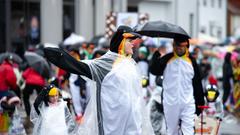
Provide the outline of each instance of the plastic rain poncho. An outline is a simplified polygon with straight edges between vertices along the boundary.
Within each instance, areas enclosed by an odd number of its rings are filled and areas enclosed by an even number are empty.
[[[18,110],[18,107],[15,107],[15,110],[12,116],[11,122],[8,134],[11,135],[26,135],[26,132],[24,127],[22,121],[20,114]]]
[[[75,129],[75,124],[72,118],[72,116],[68,109],[65,101],[60,100],[57,105],[51,106],[47,106],[43,103],[39,105],[39,109],[40,113],[39,116],[35,110],[36,109],[32,109],[30,117],[31,120],[34,124],[33,135],[75,135],[76,127]]]
[[[141,78],[140,74],[137,69],[136,64],[134,60],[110,51],[108,51],[105,55],[97,59],[90,61],[85,61],[89,66],[91,70],[92,77],[96,84],[92,84],[90,92],[91,93],[91,97],[86,109],[83,119],[83,124],[80,125],[78,133],[80,135],[99,135],[99,123],[103,122],[104,135],[154,135],[151,125],[145,106],[141,92]],[[97,118],[100,113],[101,118],[99,119]]]
[[[151,97],[147,105],[150,116],[151,123],[154,131],[155,135],[167,135],[166,130],[166,122],[164,117],[162,101],[162,87],[158,86],[157,86],[151,94]]]

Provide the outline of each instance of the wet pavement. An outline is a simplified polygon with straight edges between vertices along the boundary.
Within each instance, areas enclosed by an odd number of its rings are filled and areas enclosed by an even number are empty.
[[[224,117],[222,122],[221,123],[219,133],[222,135],[240,135],[240,120],[233,116],[234,115],[229,114],[228,115]]]
[[[227,114],[223,119],[223,120],[220,125],[219,131],[219,135],[240,135],[240,119],[238,119],[234,116],[231,114]],[[23,122],[23,124],[26,119],[26,114],[24,109],[24,105],[23,105],[18,108],[20,109],[18,109],[22,118]],[[26,135],[32,135],[32,127],[30,126],[28,127],[27,128],[27,132],[28,134]],[[30,97],[30,101],[32,104],[35,98],[36,98],[36,94],[34,94]]]

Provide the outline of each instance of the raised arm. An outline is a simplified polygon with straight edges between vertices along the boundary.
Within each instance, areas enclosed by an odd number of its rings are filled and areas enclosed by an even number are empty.
[[[169,59],[173,56],[173,53],[166,54],[165,56],[161,57],[161,55],[157,50],[153,55],[151,60],[150,63],[150,72],[154,75],[163,75],[163,72]]]
[[[44,50],[45,55],[48,60],[54,64],[62,69],[63,69],[71,73],[72,73],[85,76],[91,79],[92,79],[92,77],[89,66],[87,64],[80,61],[78,61],[75,59],[70,55],[62,49],[61,48],[53,47],[45,47]]]

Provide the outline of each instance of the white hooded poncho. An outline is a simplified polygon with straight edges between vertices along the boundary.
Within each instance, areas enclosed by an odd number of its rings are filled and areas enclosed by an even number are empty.
[[[85,62],[90,66],[92,77],[96,84],[92,84],[91,93],[91,97],[85,112],[84,117],[83,123],[84,124],[80,125],[78,135],[99,135],[99,130],[98,125],[101,121],[103,126],[104,135],[154,135],[152,128],[146,109],[141,91],[141,78],[140,74],[137,69],[136,63],[133,59],[108,51],[105,55],[97,59],[90,61]],[[101,118],[99,119],[97,118],[100,113]]]

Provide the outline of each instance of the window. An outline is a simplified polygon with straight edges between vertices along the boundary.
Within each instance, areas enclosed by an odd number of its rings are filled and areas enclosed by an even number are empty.
[[[222,6],[222,0],[219,0],[218,4],[220,9]]]
[[[133,6],[128,6],[128,12],[138,12],[138,7],[136,6],[137,7]]]
[[[6,24],[8,23],[6,19],[4,18],[7,18],[6,15],[7,10],[6,1],[1,1],[0,4],[0,17],[1,15],[0,24],[0,53],[3,52],[7,51],[6,50],[7,45],[6,40],[6,36],[10,35],[6,33],[6,28],[7,28]]]
[[[41,34],[40,31],[41,27],[40,9],[40,1],[35,0],[35,2],[33,1],[27,0],[29,1],[19,1],[16,0],[11,2],[11,33],[10,31],[11,43],[14,50],[15,48],[13,47],[17,46],[23,45],[27,48],[33,48],[38,44],[40,43]]]
[[[189,19],[189,25],[190,35],[193,36],[193,29],[194,21],[194,17],[193,13],[191,13]]]
[[[211,7],[214,8],[214,2],[216,1],[212,0],[211,1]]]
[[[222,37],[222,31],[221,27],[218,27],[217,34],[217,36],[220,40]]]
[[[203,6],[207,6],[207,0],[203,0]]]
[[[68,37],[72,32],[74,32],[75,28],[74,25],[75,27],[74,18],[75,20],[74,14],[75,16],[74,9],[75,11],[74,6],[74,0],[64,0],[63,3],[63,37],[64,39]]]
[[[206,34],[206,27],[205,26],[201,26],[200,29],[200,33]]]
[[[214,36],[214,26],[215,28],[214,24],[215,26],[214,22],[211,21],[209,24],[209,34],[210,36]]]

